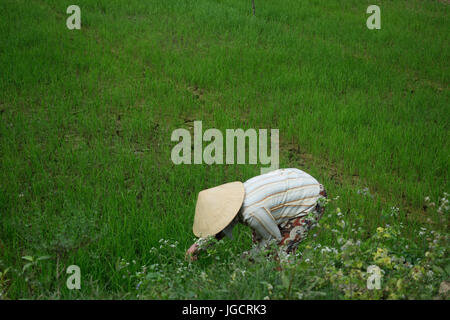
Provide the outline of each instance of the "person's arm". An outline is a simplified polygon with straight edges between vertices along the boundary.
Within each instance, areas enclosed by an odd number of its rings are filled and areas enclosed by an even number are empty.
[[[271,214],[265,207],[260,207],[249,213],[244,216],[244,222],[252,228],[255,232],[259,241],[258,248],[252,249],[250,253],[256,252],[263,248],[268,243],[272,240],[282,241],[281,233],[279,228],[275,220]]]
[[[271,214],[267,209],[263,207],[259,207],[245,216],[244,222],[248,224],[251,228],[255,230],[258,236],[263,240],[270,240],[275,239],[280,241],[282,238],[280,230],[275,220]]]
[[[214,242],[210,241],[213,236],[209,236],[211,237],[197,239],[186,252],[186,258],[192,261],[193,261],[197,260],[198,254],[202,251],[204,251],[208,249]],[[224,237],[224,233],[220,232],[214,236],[215,239],[220,240]]]

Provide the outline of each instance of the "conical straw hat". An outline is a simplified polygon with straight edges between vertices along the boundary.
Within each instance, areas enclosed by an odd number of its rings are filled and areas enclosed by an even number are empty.
[[[199,191],[196,207],[193,228],[194,234],[198,237],[205,237],[216,234],[223,230],[233,219],[239,211],[244,199],[245,191],[244,186],[242,182],[236,181],[205,190]]]

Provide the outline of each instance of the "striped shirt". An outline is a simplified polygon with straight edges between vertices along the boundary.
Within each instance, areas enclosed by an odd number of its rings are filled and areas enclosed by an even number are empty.
[[[281,235],[278,225],[290,219],[301,216],[306,215],[315,208],[317,202],[320,197],[320,183],[310,175],[298,169],[291,168],[289,169],[280,169],[249,179],[244,183],[245,195],[243,204],[238,214],[241,221],[250,226],[263,241],[274,239],[281,240]]]
[[[282,237],[278,226],[290,219],[306,215],[315,208],[317,202],[320,197],[320,183],[310,175],[298,169],[292,168],[287,169],[280,169],[261,175],[252,178],[244,182],[245,196],[241,208],[236,217],[230,225],[225,228],[224,233],[231,237],[231,231],[237,221],[242,222],[255,230],[261,244],[265,243],[273,239],[280,241]]]

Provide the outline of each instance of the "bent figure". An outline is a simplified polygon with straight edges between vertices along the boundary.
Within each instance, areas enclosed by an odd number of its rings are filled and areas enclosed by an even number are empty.
[[[299,243],[305,238],[309,230],[315,226],[323,214],[324,208],[319,200],[327,197],[325,189],[314,177],[298,169],[292,168],[288,169],[279,169],[250,179],[245,182],[233,182],[201,191],[198,196],[193,227],[194,234],[200,238],[185,252],[188,259],[195,260],[199,252],[209,237],[214,237],[219,240],[226,236],[232,239],[232,229],[238,222],[250,226],[253,230],[252,241],[258,244],[257,250],[265,247],[270,241],[275,239],[282,250],[288,253],[295,253]]]

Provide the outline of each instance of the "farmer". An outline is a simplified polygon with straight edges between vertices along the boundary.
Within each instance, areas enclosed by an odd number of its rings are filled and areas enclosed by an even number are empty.
[[[263,248],[272,240],[276,240],[281,249],[287,253],[295,253],[299,243],[305,238],[309,230],[316,224],[323,214],[324,208],[320,203],[319,199],[326,198],[326,193],[322,185],[310,175],[298,169],[279,169],[250,179],[245,182],[232,182],[201,191],[198,196],[193,226],[193,232],[199,239],[186,251],[186,257],[191,260],[196,260],[199,252],[204,248],[203,244],[207,242],[210,237],[214,237],[218,240],[222,239],[225,235],[232,239],[232,230],[236,223],[242,223],[249,226],[253,229],[252,241],[257,244],[256,250]]]

